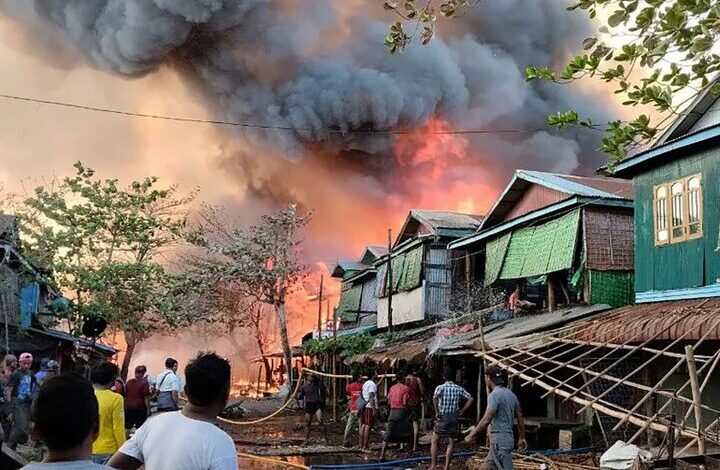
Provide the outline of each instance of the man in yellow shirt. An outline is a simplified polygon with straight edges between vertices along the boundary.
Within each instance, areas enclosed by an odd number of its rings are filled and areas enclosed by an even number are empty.
[[[109,362],[104,362],[91,371],[91,378],[99,407],[99,435],[92,445],[93,462],[104,465],[126,440],[124,420],[124,399],[120,394],[113,392],[111,388],[118,375],[118,366]]]

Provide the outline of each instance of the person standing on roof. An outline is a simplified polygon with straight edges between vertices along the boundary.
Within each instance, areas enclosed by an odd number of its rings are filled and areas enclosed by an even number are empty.
[[[513,423],[517,420],[519,433],[518,450],[523,453],[527,447],[525,439],[525,427],[520,405],[514,393],[506,388],[507,382],[507,373],[496,365],[492,365],[486,368],[485,379],[486,385],[492,391],[488,396],[488,403],[484,415],[466,438],[466,442],[473,442],[477,434],[488,428],[489,432],[490,449],[482,470],[513,470],[512,454],[514,443]]]
[[[158,375],[156,379],[156,389],[158,393],[157,400],[157,412],[163,412],[175,411],[179,410],[179,394],[182,390],[180,379],[177,374],[178,366],[178,361],[172,358],[167,358],[165,362],[165,370]]]
[[[459,433],[459,417],[467,411],[474,401],[473,397],[462,387],[454,383],[455,371],[447,367],[444,372],[445,382],[436,388],[433,397],[433,401],[436,418],[436,422],[431,442],[431,469],[437,468],[437,460],[439,439],[448,440],[444,470],[449,470],[453,452],[454,442]],[[461,399],[466,401],[460,409]]]
[[[19,368],[12,373],[9,379],[5,392],[5,400],[11,403],[11,413],[9,417],[11,428],[7,443],[10,448],[15,450],[18,444],[24,444],[28,441],[30,426],[30,409],[37,385],[35,378],[30,369],[33,362],[33,357],[30,353],[24,352],[19,357]]]

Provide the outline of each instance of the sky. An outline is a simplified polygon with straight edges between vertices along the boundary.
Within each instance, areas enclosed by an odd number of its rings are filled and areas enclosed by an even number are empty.
[[[289,0],[221,2],[142,0],[59,0],[48,3],[35,0],[0,0],[0,94],[26,96],[150,114],[264,123],[311,130],[294,133],[252,133],[211,125],[136,118],[0,99],[0,181],[6,190],[21,194],[70,174],[76,160],[97,170],[100,176],[128,181],[156,174],[166,185],[179,185],[181,192],[200,187],[199,201],[227,206],[240,225],[252,224],[261,215],[290,202],[314,213],[306,235],[303,257],[313,273],[303,294],[313,295],[321,275],[339,258],[357,258],[365,245],[386,243],[388,228],[396,233],[411,208],[457,211],[483,215],[516,168],[589,174],[604,160],[596,150],[601,135],[584,130],[561,133],[543,128],[547,113],[574,108],[601,121],[619,111],[607,99],[607,90],[595,85],[567,88],[525,84],[523,73],[525,65],[560,64],[593,29],[582,14],[567,14],[563,0],[523,3],[523,15],[516,14],[522,0],[482,1],[474,11],[440,27],[438,37],[427,47],[412,46],[405,54],[389,57],[380,43],[390,17],[370,0],[305,0],[302,9]],[[326,129],[410,129],[404,135],[327,135]],[[461,129],[536,129],[515,134],[444,135],[439,132]]]

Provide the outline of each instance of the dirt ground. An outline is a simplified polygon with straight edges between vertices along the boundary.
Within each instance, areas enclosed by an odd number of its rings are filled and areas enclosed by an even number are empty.
[[[347,464],[371,462],[378,462],[382,437],[380,432],[384,429],[384,425],[378,424],[371,433],[372,453],[363,453],[355,449],[349,452],[340,448],[344,430],[344,422],[335,423],[326,420],[328,432],[328,443],[322,442],[320,428],[313,426],[308,447],[301,446],[306,432],[303,426],[303,413],[294,406],[279,415],[265,422],[247,426],[225,425],[225,430],[236,440],[238,452],[255,453],[263,453],[277,449],[283,452],[298,452],[294,455],[273,458],[304,465],[321,464]],[[265,399],[259,400],[249,399],[242,404],[249,412],[243,420],[258,418],[268,415],[280,407],[284,401],[277,399]],[[388,450],[386,460],[395,460],[430,455],[430,445],[423,445],[415,454],[394,448]],[[246,468],[274,470],[283,467],[243,459],[239,468]],[[466,459],[457,458],[453,460],[452,470],[466,469]],[[456,451],[464,451],[473,450],[471,446],[462,443],[456,446]],[[403,466],[403,468],[425,469],[429,467],[428,463],[411,466]],[[329,452],[310,455],[299,455],[311,449],[318,452]],[[357,431],[352,438],[354,443],[357,439]]]

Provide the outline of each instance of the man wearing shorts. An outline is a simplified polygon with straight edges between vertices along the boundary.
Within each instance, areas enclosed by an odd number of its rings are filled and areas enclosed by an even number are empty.
[[[327,443],[327,431],[322,417],[323,399],[322,392],[318,377],[315,375],[310,375],[306,384],[302,386],[299,392],[299,398],[304,400],[304,404],[306,420],[306,431],[305,444],[309,443],[310,429],[314,416],[316,418],[322,429],[324,439]]]
[[[487,387],[492,390],[488,397],[488,404],[484,415],[472,431],[466,438],[466,442],[472,442],[478,434],[487,428],[489,432],[490,449],[482,470],[513,470],[512,455],[514,444],[513,424],[517,418],[519,434],[518,450],[523,453],[527,447],[525,439],[525,427],[519,403],[513,392],[506,388],[507,378],[506,372],[493,364],[486,369],[485,380]]]
[[[459,433],[459,417],[468,410],[474,401],[471,395],[462,387],[454,383],[455,371],[447,367],[444,372],[445,382],[436,388],[433,397],[436,422],[431,442],[431,469],[437,469],[437,460],[439,439],[448,440],[444,470],[449,470],[450,466],[455,439]],[[460,408],[461,400],[465,400],[464,406]]]
[[[361,450],[369,451],[370,432],[374,423],[375,411],[377,408],[377,382],[378,376],[376,372],[367,373],[367,377],[372,377],[364,382],[362,390],[362,396],[366,404],[366,405],[361,412],[360,420],[361,426]]]

